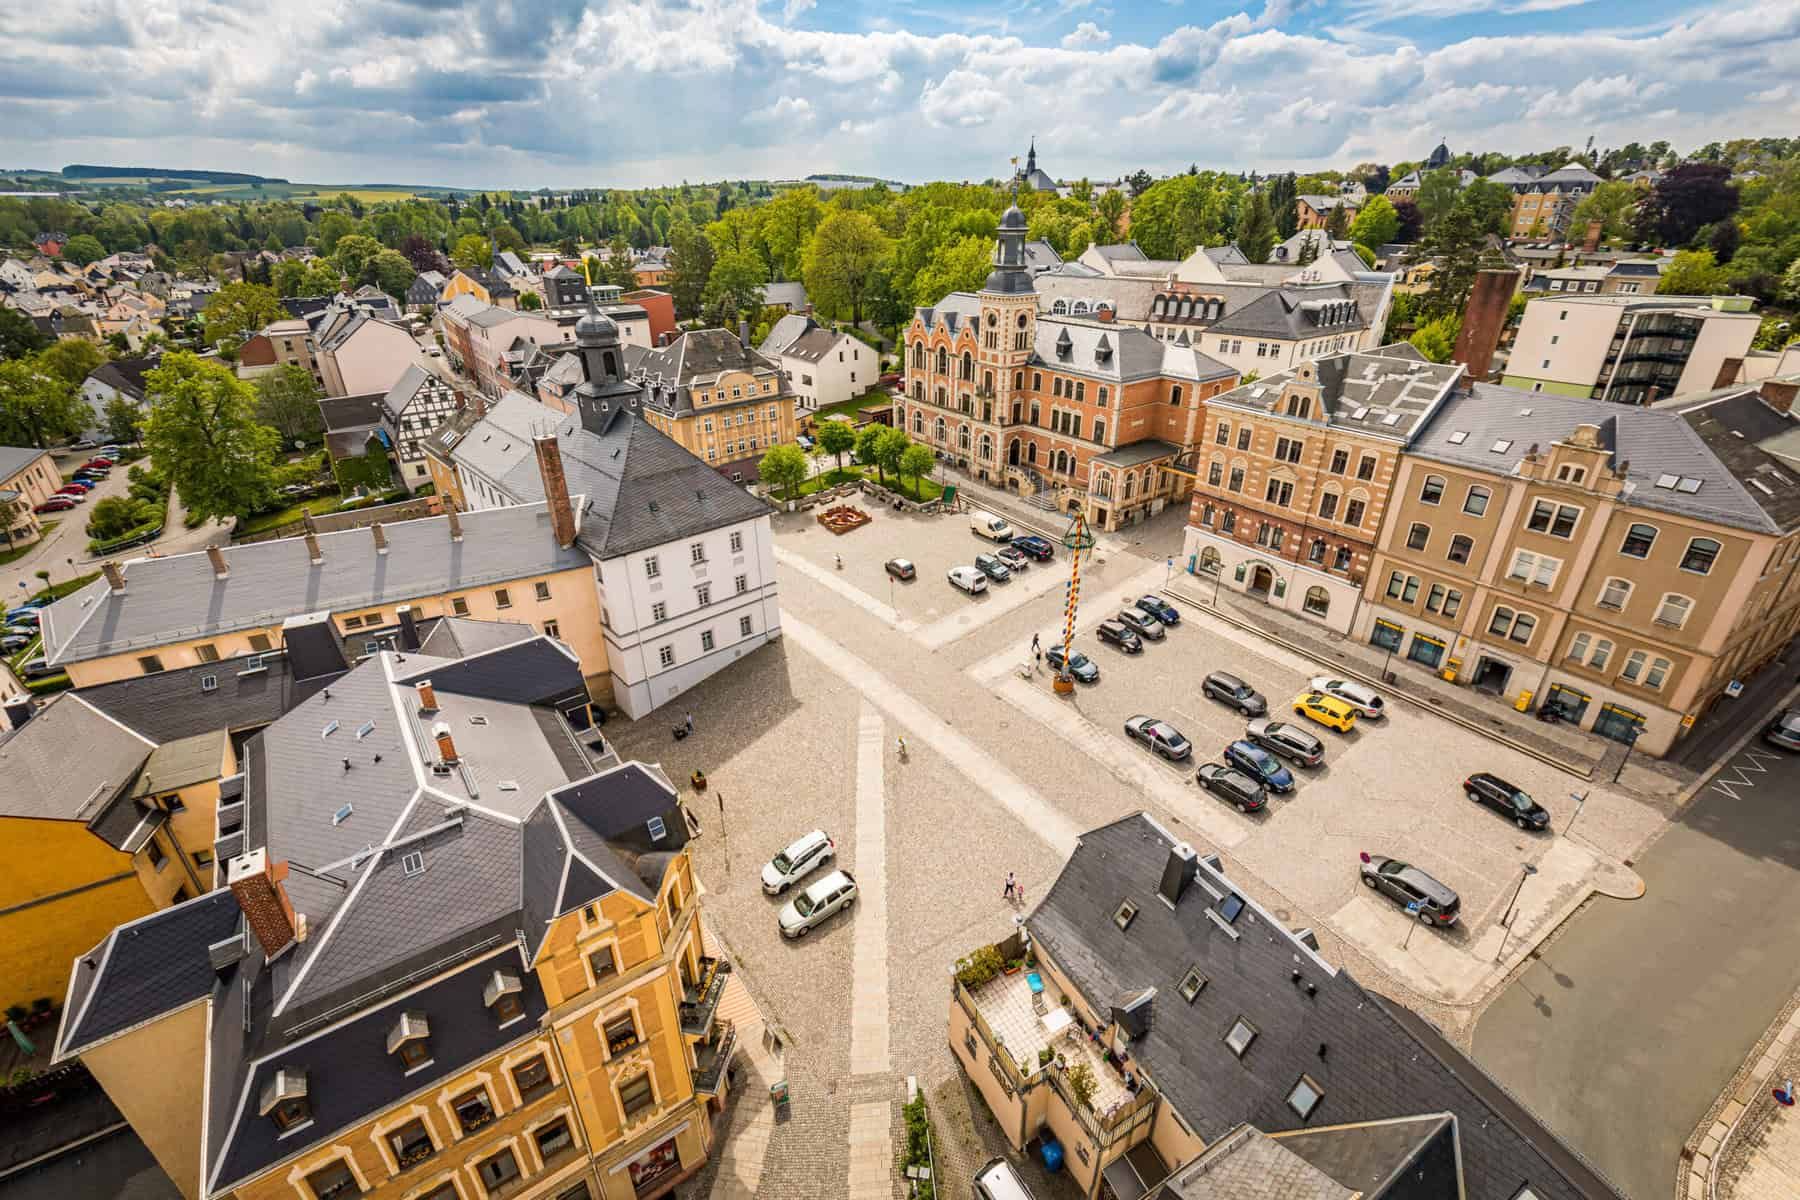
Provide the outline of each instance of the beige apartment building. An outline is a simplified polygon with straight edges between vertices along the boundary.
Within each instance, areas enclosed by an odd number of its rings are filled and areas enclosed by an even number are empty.
[[[683,332],[667,345],[653,349],[625,343],[622,350],[626,378],[642,390],[642,414],[646,422],[735,483],[755,482],[761,457],[773,446],[793,443],[796,436],[796,397],[778,361],[747,345],[747,330],[736,336],[721,328]]]
[[[1651,410],[1477,383],[1448,401],[1404,454],[1353,635],[1391,651],[1396,663],[1412,663],[1521,707],[1555,704],[1568,720],[1653,755],[1662,755],[1721,694],[1773,658],[1800,626],[1800,492],[1792,468],[1696,414]]]
[[[1725,363],[1745,357],[1761,324],[1749,296],[1690,297],[1599,293],[1542,297],[1527,304],[1501,383],[1528,391],[1600,399],[1628,405],[1650,404],[1670,396],[1705,391],[1718,385]]]

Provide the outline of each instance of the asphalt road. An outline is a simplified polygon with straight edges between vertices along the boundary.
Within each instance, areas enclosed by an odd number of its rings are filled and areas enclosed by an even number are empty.
[[[1597,898],[1485,1012],[1474,1031],[1475,1058],[1635,1200],[1662,1200],[1672,1192],[1681,1146],[1800,982],[1800,757],[1783,753],[1755,739],[1718,771],[1636,866],[1648,889],[1636,902]]]
[[[72,1197],[107,1197],[116,1200],[179,1200],[180,1193],[168,1176],[163,1172],[141,1140],[128,1129],[89,1144],[30,1170],[0,1182],[0,1200],[68,1200]]]

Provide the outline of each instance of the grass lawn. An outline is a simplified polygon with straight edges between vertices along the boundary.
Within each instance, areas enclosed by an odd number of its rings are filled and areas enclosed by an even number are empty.
[[[273,529],[302,520],[302,514],[309,511],[316,516],[337,511],[343,497],[333,495],[327,495],[300,502],[292,505],[239,520],[234,532],[234,537],[240,537]]]
[[[797,489],[797,496],[802,497],[846,483],[856,482],[861,479],[877,480],[877,473],[874,469],[857,465],[840,469],[832,469],[809,479]],[[943,487],[929,479],[911,480],[889,475],[885,485],[917,502],[925,503],[942,497]]]
[[[897,479],[890,477],[887,486],[917,502],[924,503],[939,499],[944,491],[942,486],[927,478],[917,479]]]
[[[39,590],[26,599],[48,599],[54,601],[81,589],[99,576],[100,572],[92,572],[54,583],[50,586]]]
[[[796,497],[802,497],[846,483],[853,483],[864,477],[866,470],[859,466],[848,466],[840,470],[834,468],[806,480],[795,492]]]
[[[821,407],[810,415],[815,424],[829,419],[838,418],[854,422],[856,414],[866,407],[878,407],[893,404],[893,397],[885,388],[875,388],[858,397],[837,404]]]

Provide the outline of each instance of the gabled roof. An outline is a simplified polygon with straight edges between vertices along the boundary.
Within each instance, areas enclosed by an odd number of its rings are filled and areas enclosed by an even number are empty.
[[[460,658],[508,646],[538,636],[531,626],[521,622],[487,621],[451,616],[439,619],[421,643],[420,653],[438,658]]]
[[[764,284],[762,289],[764,305],[783,305],[796,309],[807,307],[810,303],[803,283],[790,281]]]
[[[83,702],[153,742],[162,743],[214,730],[249,730],[270,723],[330,681],[325,678],[296,683],[285,655],[258,656],[259,666],[249,670],[246,659],[227,660],[125,678],[80,689],[77,694]]]
[[[51,701],[0,744],[0,816],[80,821],[86,822],[99,815],[114,797],[128,791],[155,744],[108,716],[73,692]]]
[[[328,432],[351,430],[366,430],[380,422],[384,393],[367,393],[363,394],[322,398],[316,401]]]
[[[1312,369],[1329,425],[1334,428],[1356,430],[1366,435],[1406,442],[1446,403],[1464,372],[1460,364],[1428,363],[1411,345],[1402,343],[1372,352],[1352,352],[1327,355],[1238,387],[1208,402],[1276,414],[1289,381],[1308,387],[1302,375]]]
[[[0,480],[4,480],[24,470],[40,459],[48,456],[49,451],[35,448],[0,446]]]
[[[102,364],[89,374],[88,378],[104,384],[140,403],[146,401],[147,395],[144,377],[147,372],[156,369],[160,364],[160,356],[151,356],[112,360]]]
[[[398,420],[421,392],[429,389],[445,396],[453,391],[449,382],[417,362],[409,365],[381,399],[381,406],[390,418]]]

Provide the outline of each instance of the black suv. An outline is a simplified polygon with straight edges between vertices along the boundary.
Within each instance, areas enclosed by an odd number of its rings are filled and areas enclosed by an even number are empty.
[[[1102,642],[1114,644],[1127,653],[1140,653],[1143,649],[1143,643],[1137,633],[1116,621],[1103,621],[1096,628],[1096,637]]]
[[[1198,768],[1195,778],[1201,787],[1232,804],[1241,812],[1261,811],[1266,805],[1266,793],[1260,783],[1240,770],[1218,763],[1207,763]]]
[[[1214,672],[1204,677],[1203,690],[1206,695],[1236,709],[1246,717],[1259,717],[1267,714],[1268,708],[1266,698],[1236,676],[1223,672]]]
[[[1045,538],[1034,534],[1014,535],[1010,543],[1013,548],[1019,550],[1039,562],[1051,561],[1055,555],[1052,543]]]
[[[1412,911],[1421,923],[1444,927],[1452,925],[1458,920],[1460,900],[1456,892],[1415,866],[1379,855],[1365,855],[1360,870],[1363,883]]]
[[[1510,783],[1490,773],[1482,772],[1469,776],[1463,784],[1464,793],[1470,800],[1487,805],[1511,819],[1522,829],[1543,830],[1549,826],[1550,814],[1526,793]]]
[[[1129,627],[1145,639],[1159,641],[1164,639],[1166,634],[1162,624],[1155,618],[1133,607],[1128,607],[1121,610],[1116,617],[1116,621]]]
[[[1310,767],[1319,765],[1323,761],[1324,745],[1320,740],[1299,726],[1264,717],[1249,721],[1245,734],[1249,741],[1296,764]]]

